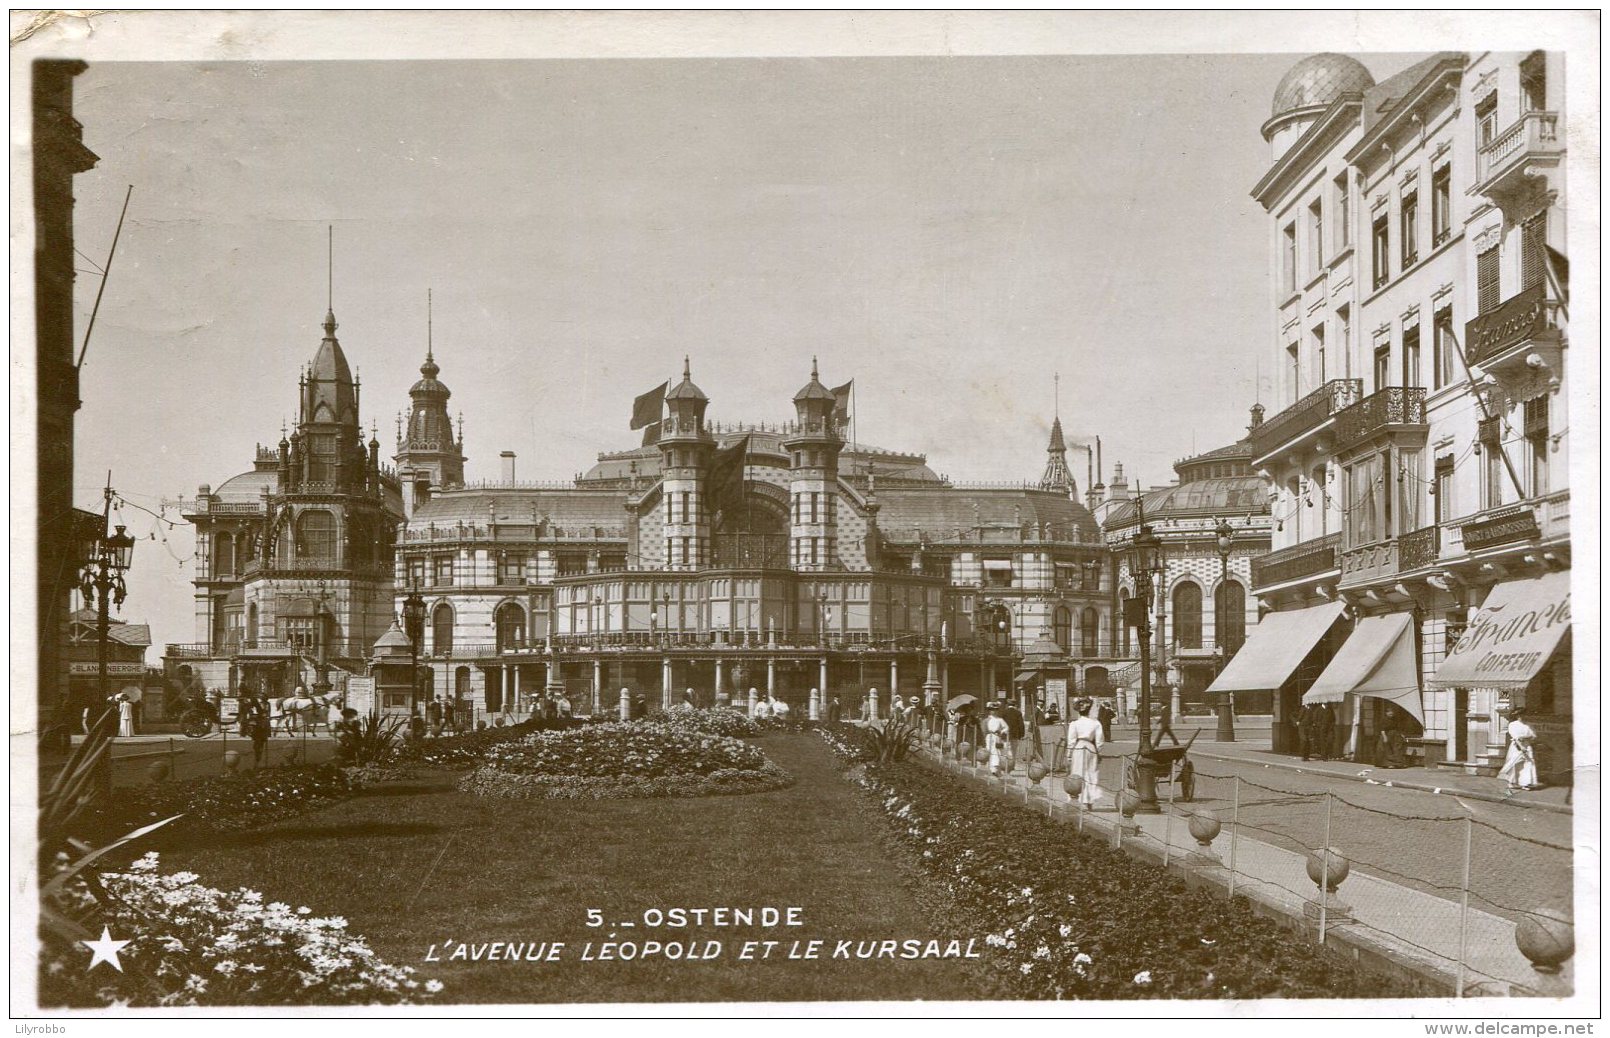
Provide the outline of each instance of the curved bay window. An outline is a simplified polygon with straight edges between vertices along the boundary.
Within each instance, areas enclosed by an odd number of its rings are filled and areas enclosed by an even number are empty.
[[[1246,593],[1244,587],[1236,581],[1230,581],[1220,585],[1215,594],[1216,645],[1223,650],[1225,658],[1234,655],[1245,641],[1246,631]]]
[[[1070,652],[1072,648],[1072,613],[1068,608],[1059,606],[1055,611],[1053,622],[1053,637],[1059,647],[1065,652]]]
[[[327,561],[334,566],[337,555],[336,548],[336,526],[334,517],[330,512],[322,509],[314,509],[302,513],[296,520],[296,549],[298,559]]]
[[[1184,581],[1175,588],[1172,601],[1175,645],[1181,649],[1197,649],[1202,647],[1202,613],[1203,599],[1201,586],[1191,581]]]
[[[1081,655],[1088,657],[1098,655],[1099,629],[1099,613],[1094,607],[1085,607],[1081,614],[1080,630],[1081,638]]]
[[[525,610],[516,603],[506,603],[498,608],[496,615],[496,625],[497,651],[502,652],[517,648],[522,648],[526,646],[525,629]]]
[[[453,647],[454,614],[450,605],[444,602],[437,605],[433,611],[431,623],[432,633],[432,653],[438,656],[446,656],[451,654]]]

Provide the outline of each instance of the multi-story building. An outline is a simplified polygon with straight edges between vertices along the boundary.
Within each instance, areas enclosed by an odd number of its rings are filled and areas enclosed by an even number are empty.
[[[300,681],[312,690],[342,684],[345,674],[364,673],[373,644],[391,625],[394,582],[393,545],[403,514],[401,488],[394,472],[380,462],[378,439],[373,434],[365,446],[360,423],[360,388],[337,338],[333,310],[323,320],[324,336],[300,380],[297,426],[274,447],[258,446],[254,467],[214,488],[201,485],[194,500],[181,503],[183,515],[196,527],[195,643],[166,646],[165,667],[172,674],[185,665],[204,688],[234,695],[244,688],[284,696]]]
[[[792,419],[773,423],[716,423],[686,364],[683,379],[665,394],[666,414],[639,448],[601,454],[591,470],[566,483],[516,482],[513,455],[505,452],[502,480],[437,487],[415,501],[397,550],[398,602],[416,590],[427,603],[422,655],[432,692],[493,713],[525,711],[533,695],[563,693],[582,711],[613,710],[624,687],[654,708],[677,701],[689,687],[702,704],[769,690],[806,711],[812,687],[850,713],[876,688],[884,711],[893,692],[907,697],[1004,690],[1013,684],[1012,661],[1046,632],[1068,656],[1075,683],[1105,662],[1111,588],[1102,578],[1103,543],[1095,521],[1075,496],[1059,422],[1054,423],[1042,483],[965,486],[934,474],[923,456],[846,442],[844,415],[815,372],[795,397]],[[412,424],[425,404],[416,392]]]
[[[1569,649],[1555,653],[1561,627],[1526,648],[1536,666],[1502,674],[1489,664],[1480,676],[1443,659],[1478,650],[1476,637],[1455,651],[1468,620],[1483,607],[1568,613],[1568,605],[1551,606],[1569,566],[1568,493],[1565,484],[1565,329],[1560,58],[1534,54],[1437,54],[1380,83],[1354,59],[1326,53],[1301,60],[1281,82],[1265,133],[1275,160],[1253,193],[1271,216],[1278,412],[1252,434],[1253,464],[1276,484],[1274,549],[1254,570],[1254,590],[1272,612],[1261,627],[1262,645],[1215,687],[1275,689],[1276,749],[1296,750],[1295,715],[1302,702],[1334,702],[1352,754],[1369,759],[1379,729],[1407,729],[1432,762],[1489,771],[1503,752],[1502,705],[1525,704],[1544,737],[1544,770],[1569,767]]]
[[[1121,465],[1115,471],[1107,507],[1097,508],[1110,551],[1115,595],[1113,615],[1121,618],[1136,589],[1127,551],[1141,524],[1149,525],[1162,542],[1162,576],[1152,580],[1154,688],[1169,696],[1173,713],[1211,712],[1214,698],[1206,695],[1208,685],[1238,652],[1258,619],[1256,602],[1249,593],[1253,564],[1269,550],[1271,530],[1269,483],[1252,471],[1249,438],[1175,463],[1176,483],[1129,496]],[[1135,632],[1119,623],[1112,655],[1127,662],[1139,660]],[[1126,693],[1126,706],[1132,706],[1140,685],[1138,667],[1132,663],[1113,673],[1114,683]],[[1267,712],[1265,698],[1253,693],[1238,698],[1237,706],[1244,712]],[[1248,437],[1259,427],[1263,409],[1255,404]]]

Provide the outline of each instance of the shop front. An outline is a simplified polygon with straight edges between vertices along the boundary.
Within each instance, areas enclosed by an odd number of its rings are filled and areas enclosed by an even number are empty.
[[[1303,696],[1327,663],[1344,605],[1338,601],[1317,605],[1269,613],[1254,628],[1238,652],[1211,683],[1204,694],[1215,702],[1217,694],[1232,695],[1237,692],[1273,692],[1274,696],[1271,740],[1274,753],[1301,753],[1301,742],[1296,722]]]

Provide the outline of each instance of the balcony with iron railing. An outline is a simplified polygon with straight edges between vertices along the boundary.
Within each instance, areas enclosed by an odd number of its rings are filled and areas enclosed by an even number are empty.
[[[1391,433],[1418,433],[1423,436],[1427,430],[1425,411],[1426,389],[1418,387],[1385,387],[1338,413],[1336,420],[1336,450],[1345,450]]]
[[[1560,131],[1558,112],[1532,111],[1523,114],[1520,119],[1480,149],[1478,156],[1477,192],[1486,195],[1505,192],[1513,188],[1527,173],[1526,166],[1536,162],[1557,163],[1565,151],[1565,143]]]
[[[1252,430],[1249,439],[1256,467],[1272,453],[1314,433],[1339,412],[1359,401],[1362,396],[1362,379],[1335,379],[1329,381],[1294,404],[1278,413]]]
[[[333,557],[313,557],[307,558],[262,560],[253,558],[238,568],[241,579],[269,579],[283,577],[324,577],[332,579],[346,578],[388,580],[395,576],[394,564],[389,561],[349,562]]]
[[[1261,589],[1301,579],[1330,573],[1339,569],[1338,550],[1342,537],[1338,532],[1303,542],[1252,560],[1252,583],[1255,589]]]
[[[316,659],[318,652],[317,645],[307,641],[293,642],[269,639],[225,638],[213,643],[166,643],[163,656],[174,659],[214,659],[263,657]],[[372,655],[373,645],[362,641],[343,639],[333,639],[325,643],[326,659],[367,659]]]
[[[1433,525],[1402,534],[1398,539],[1398,564],[1400,571],[1407,572],[1432,566],[1437,563],[1441,544],[1441,527]]]
[[[1454,521],[1445,534],[1444,557],[1451,558],[1508,546],[1546,541],[1553,542],[1570,539],[1570,491],[1562,490],[1516,503],[1493,508]]]

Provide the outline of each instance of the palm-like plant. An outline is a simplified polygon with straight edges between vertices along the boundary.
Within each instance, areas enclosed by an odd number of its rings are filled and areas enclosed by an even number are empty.
[[[361,721],[356,730],[343,730],[338,738],[337,747],[339,759],[345,764],[353,766],[379,765],[389,762],[400,752],[401,731],[407,720],[400,718],[383,718],[377,713],[372,713]]]
[[[102,847],[94,847],[78,836],[86,811],[99,800],[110,795],[111,745],[118,723],[116,710],[107,710],[68,759],[50,786],[41,793],[38,821],[41,926],[73,941],[91,939],[95,936],[84,924],[85,909],[75,908],[67,890],[74,882],[83,884],[96,901],[105,895],[91,866],[106,855],[176,820],[177,815],[137,829]]]
[[[868,726],[864,731],[864,747],[866,755],[880,763],[897,762],[903,760],[917,740],[919,732],[918,726],[911,722],[891,719],[880,726]]]

